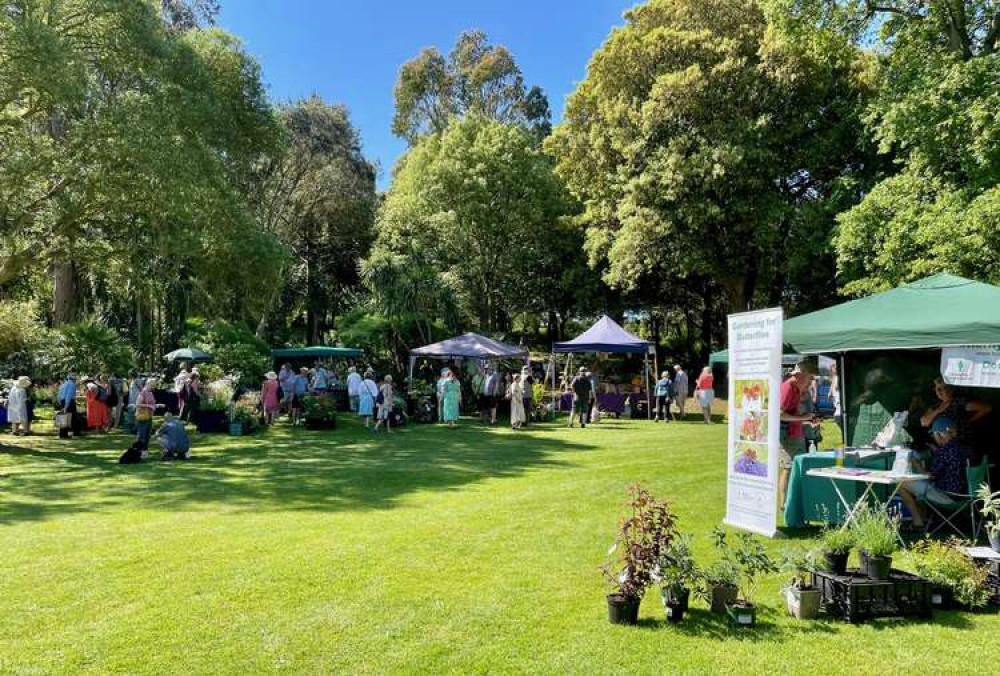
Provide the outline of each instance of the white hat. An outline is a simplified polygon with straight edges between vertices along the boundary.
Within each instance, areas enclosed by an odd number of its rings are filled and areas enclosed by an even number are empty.
[[[23,388],[30,387],[32,383],[30,379],[26,376],[20,376],[17,381],[17,385]]]
[[[265,378],[268,380],[275,380],[277,379],[277,375],[274,371],[270,371],[265,374]]]

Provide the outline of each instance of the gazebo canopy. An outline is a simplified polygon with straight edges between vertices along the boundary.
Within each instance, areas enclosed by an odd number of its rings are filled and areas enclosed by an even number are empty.
[[[570,341],[553,344],[553,353],[575,353],[594,352],[617,353],[631,353],[644,354],[648,352],[651,343],[638,337],[627,331],[605,314],[595,324],[582,334]]]
[[[420,357],[441,359],[460,358],[497,359],[526,359],[529,355],[528,349],[502,343],[481,335],[471,332],[436,343],[411,350],[411,359]]]
[[[312,358],[316,359],[331,358],[361,358],[364,354],[364,350],[356,348],[317,346],[309,347],[277,349],[272,349],[271,354],[274,359],[305,359]]]
[[[921,349],[971,345],[991,345],[1000,343],[1000,287],[942,273],[878,294],[787,320],[784,324],[784,341],[798,352],[811,354],[871,350]]]

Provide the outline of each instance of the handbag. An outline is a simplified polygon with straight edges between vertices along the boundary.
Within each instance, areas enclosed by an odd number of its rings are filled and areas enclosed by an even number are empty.
[[[54,418],[54,423],[56,428],[61,430],[64,429],[70,429],[72,426],[72,414],[63,412],[64,413],[57,413]]]

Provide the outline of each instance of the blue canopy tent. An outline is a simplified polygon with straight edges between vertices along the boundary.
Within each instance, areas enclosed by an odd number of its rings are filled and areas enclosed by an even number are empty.
[[[555,354],[595,353],[632,354],[642,354],[644,359],[644,375],[646,384],[648,416],[652,418],[652,408],[649,363],[649,353],[656,355],[653,344],[634,335],[626,330],[605,314],[586,331],[572,340],[553,344],[552,353],[552,375],[553,393],[555,389]]]
[[[412,381],[414,367],[418,358],[446,360],[451,359],[477,359],[483,361],[495,361],[505,359],[521,359],[527,363],[529,358],[529,351],[525,348],[505,344],[472,332],[463,335],[454,337],[440,342],[411,350],[409,364],[409,379]]]

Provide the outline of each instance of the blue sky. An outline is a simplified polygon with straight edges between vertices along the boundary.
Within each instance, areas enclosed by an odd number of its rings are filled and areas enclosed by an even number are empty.
[[[556,122],[560,118],[566,97],[583,77],[588,59],[616,25],[621,25],[624,10],[635,4],[635,0],[283,0],[224,0],[220,24],[243,39],[249,51],[260,61],[269,90],[276,101],[294,100],[316,93],[328,101],[345,103],[362,134],[366,155],[381,164],[379,188],[386,189],[392,164],[405,149],[405,144],[392,135],[393,91],[399,67],[425,47],[434,46],[447,54],[459,33],[468,28],[483,28],[494,42],[508,46],[524,73],[526,86],[539,85],[547,92]]]

